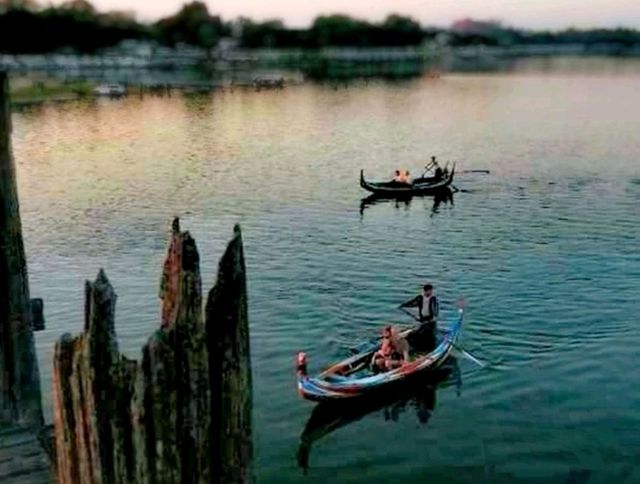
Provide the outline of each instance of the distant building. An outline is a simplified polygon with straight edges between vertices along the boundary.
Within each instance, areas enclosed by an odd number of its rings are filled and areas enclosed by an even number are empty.
[[[141,57],[149,57],[153,54],[155,49],[157,46],[154,42],[134,39],[127,39],[120,42],[112,51],[119,54]]]
[[[515,32],[511,29],[503,26],[500,21],[494,20],[490,20],[482,21],[466,18],[453,23],[450,30],[451,34],[458,37],[474,43],[479,43],[491,45],[509,46],[515,43]]]
[[[235,49],[239,47],[239,39],[232,37],[221,37],[218,42],[216,48],[218,52],[224,52],[229,51]]]
[[[469,18],[458,20],[453,23],[450,30],[454,33],[468,35],[489,35],[503,29],[501,22],[493,20],[480,21]]]
[[[437,47],[440,47],[449,45],[451,41],[451,34],[447,32],[438,32],[434,37],[432,43],[434,45]]]

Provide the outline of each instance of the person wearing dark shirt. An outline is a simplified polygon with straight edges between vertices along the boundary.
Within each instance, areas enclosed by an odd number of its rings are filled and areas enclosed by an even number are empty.
[[[433,291],[433,287],[430,283],[423,286],[423,293],[400,305],[401,308],[416,307],[418,308],[419,318],[420,322],[435,322],[439,313],[439,303]]]
[[[425,284],[423,287],[423,292],[417,296],[399,306],[401,308],[417,307],[419,316],[418,320],[422,323],[414,333],[409,336],[409,343],[415,349],[421,351],[431,351],[435,346],[436,341],[435,334],[437,319],[439,312],[439,303],[434,293],[432,284]]]
[[[436,167],[434,173],[435,180],[438,181],[442,180],[444,177],[444,172],[443,170],[440,166],[436,164]]]
[[[429,164],[425,166],[425,170],[421,178],[426,179],[428,173],[433,170],[434,172],[433,181],[438,181],[443,179],[445,175],[445,170],[442,169],[437,161],[435,156],[432,156]]]

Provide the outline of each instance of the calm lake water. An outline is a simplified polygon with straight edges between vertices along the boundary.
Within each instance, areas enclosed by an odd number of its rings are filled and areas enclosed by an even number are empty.
[[[247,260],[255,408],[256,474],[261,482],[394,482],[398,480],[428,482],[640,482],[640,378],[637,371],[640,325],[640,61],[604,61],[566,69],[532,68],[509,73],[447,75],[395,83],[372,81],[341,86],[307,84],[275,91],[234,90],[208,96],[89,101],[28,108],[14,115],[14,143],[32,296],[45,298],[47,329],[36,336],[48,412],[53,344],[63,332],[80,332],[83,318],[83,282],[104,267],[118,293],[117,330],[122,351],[134,358],[159,321],[158,284],[172,217],[178,214],[199,243],[205,287],[213,285],[217,262],[236,222],[242,225]],[[463,344],[490,365],[482,370],[466,360],[459,360],[459,377],[433,389],[417,388],[412,402],[375,410],[313,443],[306,477],[296,462],[300,436],[315,405],[297,398],[293,362],[298,349],[308,351],[311,371],[345,355],[349,346],[377,330],[386,321],[411,322],[393,307],[413,295],[426,280],[436,284],[447,326],[457,297],[467,299]],[[373,178],[385,178],[398,166],[417,172],[432,153],[465,169],[490,169],[491,175],[460,175],[455,183],[462,191],[434,210],[432,198],[415,198],[408,204],[382,203],[361,208],[362,191],[357,184],[360,167]]]

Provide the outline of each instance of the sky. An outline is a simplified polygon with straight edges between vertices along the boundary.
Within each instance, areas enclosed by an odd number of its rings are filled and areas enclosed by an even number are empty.
[[[229,20],[242,15],[257,20],[280,18],[291,27],[306,27],[318,14],[343,13],[375,21],[383,19],[389,13],[398,13],[412,16],[424,25],[449,26],[453,21],[467,17],[500,20],[509,25],[516,27],[542,29],[558,29],[573,26],[581,28],[622,26],[640,28],[640,0],[204,0],[211,12]],[[150,21],[175,13],[185,1],[179,0],[90,0],[100,10],[127,10],[134,11],[138,20]],[[54,0],[55,4],[64,0]]]

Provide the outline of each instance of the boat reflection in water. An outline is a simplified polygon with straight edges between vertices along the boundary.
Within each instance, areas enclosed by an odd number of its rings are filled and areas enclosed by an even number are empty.
[[[400,414],[406,410],[408,403],[415,408],[417,418],[420,424],[427,424],[434,410],[436,402],[436,389],[455,385],[458,395],[462,384],[460,372],[456,358],[451,356],[442,366],[433,371],[418,375],[405,382],[395,385],[386,392],[342,402],[324,402],[317,405],[312,412],[301,435],[297,456],[298,464],[306,475],[309,465],[309,461],[312,445],[320,439],[336,430],[361,419],[371,413],[381,410],[385,420],[397,421]]]
[[[386,197],[374,194],[362,199],[360,205],[360,215],[363,215],[365,209],[371,206],[384,203],[392,203],[396,209],[403,208],[407,209],[410,207],[413,197]],[[448,187],[446,187],[431,195],[420,196],[420,198],[433,198],[433,203],[430,216],[432,216],[438,213],[441,206],[450,204],[453,207],[453,198],[454,190]]]

